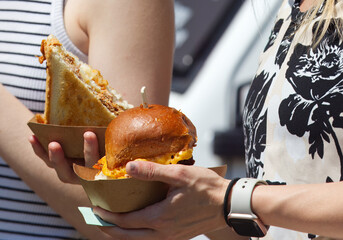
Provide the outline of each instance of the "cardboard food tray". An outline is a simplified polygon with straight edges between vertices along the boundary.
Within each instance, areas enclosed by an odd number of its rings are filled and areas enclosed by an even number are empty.
[[[87,131],[91,131],[96,134],[98,139],[100,157],[105,155],[105,132],[107,127],[91,126],[69,126],[38,123],[34,116],[27,124],[31,130],[38,139],[46,151],[48,151],[48,144],[53,141],[60,143],[64,151],[65,156],[71,158],[84,158],[83,150],[84,142],[83,138],[83,134]]]
[[[124,179],[102,180],[94,180],[94,177],[98,171],[97,169],[88,168],[75,164],[73,166],[75,172],[79,177],[82,185],[90,200],[92,205],[101,207],[112,212],[128,212],[141,209],[154,203],[161,201],[167,196],[168,186],[164,183],[153,181],[144,181],[131,178]],[[226,175],[227,165],[211,168],[209,168],[222,177]]]

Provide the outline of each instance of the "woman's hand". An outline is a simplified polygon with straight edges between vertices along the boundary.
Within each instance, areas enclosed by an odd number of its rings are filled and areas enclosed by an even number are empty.
[[[75,184],[79,184],[79,181],[72,168],[72,164],[76,163],[84,165],[87,167],[91,167],[99,160],[99,156],[98,143],[96,135],[92,132],[84,132],[84,159],[78,159],[66,158],[64,154],[63,150],[60,144],[56,142],[50,142],[48,148],[48,154],[41,145],[36,137],[34,136],[29,137],[29,140],[36,155],[42,159],[50,168],[54,168],[58,176],[62,182]]]
[[[135,212],[121,214],[109,212],[100,208],[94,208],[96,214],[106,221],[116,224],[118,227],[102,227],[102,230],[116,239],[150,239],[188,239],[203,233],[226,227],[223,215],[223,201],[228,181],[221,177],[211,170],[204,168],[192,166],[176,165],[164,165],[147,162],[129,162],[126,167],[128,175],[138,179],[150,181],[159,181],[167,183],[170,187],[169,191],[165,200]]]

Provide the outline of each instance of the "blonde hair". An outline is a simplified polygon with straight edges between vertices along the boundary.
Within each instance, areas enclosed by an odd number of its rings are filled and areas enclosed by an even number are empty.
[[[307,12],[300,26],[304,26],[309,27],[311,22],[316,18],[319,11],[323,11],[320,16],[318,26],[314,29],[313,42],[312,47],[317,46],[323,38],[329,27],[332,19],[337,34],[341,41],[343,40],[343,25],[342,20],[336,18],[337,16],[335,8],[335,3],[341,0],[315,0],[315,5],[312,10]]]

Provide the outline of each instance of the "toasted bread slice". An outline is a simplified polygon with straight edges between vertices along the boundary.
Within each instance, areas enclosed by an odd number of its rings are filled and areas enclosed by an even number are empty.
[[[99,71],[91,68],[88,64],[84,63],[71,53],[65,49],[55,36],[51,35],[47,39],[42,41],[41,48],[42,56],[38,59],[42,63],[46,60],[47,71],[46,86],[46,95],[45,110],[43,118],[45,123],[50,124],[80,126],[107,126],[111,120],[115,118],[119,113],[133,106],[128,104],[115,90],[109,87],[108,83],[102,76]]]

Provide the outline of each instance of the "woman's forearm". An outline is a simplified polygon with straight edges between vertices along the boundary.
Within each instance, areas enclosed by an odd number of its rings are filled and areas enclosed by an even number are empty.
[[[309,184],[277,186],[258,186],[254,191],[252,197],[252,206],[253,210],[262,220],[267,225],[272,225],[308,233],[329,237],[342,238],[343,234],[343,206],[342,202],[343,196],[343,183],[337,183],[315,184]]]
[[[82,234],[89,239],[106,239],[105,233],[100,232],[98,228],[86,225],[79,212],[77,207],[89,205],[88,199],[81,186],[65,184],[59,180],[54,170],[47,167],[44,162],[35,155],[27,139],[32,134],[27,125],[27,121],[34,115],[0,84],[0,155],[20,177],[25,183],[51,207]]]

